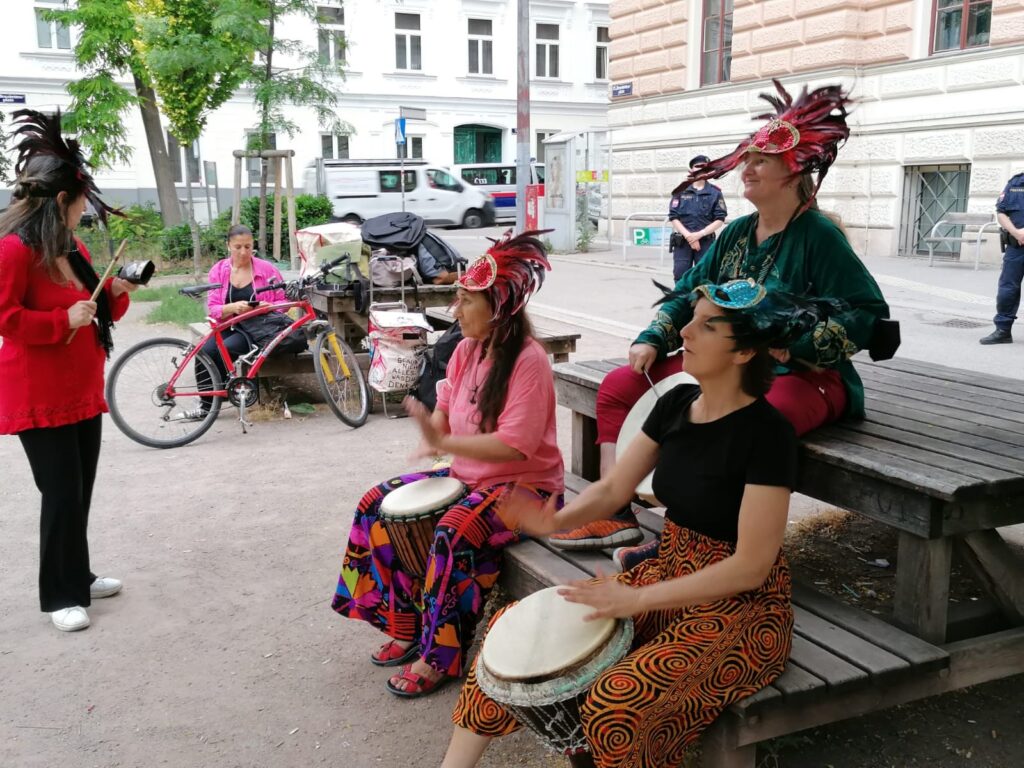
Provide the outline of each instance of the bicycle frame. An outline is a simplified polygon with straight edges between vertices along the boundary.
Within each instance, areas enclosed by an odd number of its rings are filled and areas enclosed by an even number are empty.
[[[210,332],[195,344],[178,366],[168,383],[164,394],[166,398],[181,397],[217,397],[226,398],[228,394],[226,389],[199,391],[182,391],[174,388],[178,379],[211,337],[216,339],[216,346],[226,370],[231,371],[235,365],[223,342],[223,332],[229,330],[245,320],[266,314],[270,312],[298,308],[305,312],[279,333],[262,349],[245,374],[245,378],[251,380],[257,376],[264,362],[284,338],[294,331],[318,319],[309,299],[304,298],[300,300],[280,302],[265,306],[255,307],[249,311],[213,325]],[[333,346],[345,376],[349,376],[350,372],[336,341],[332,336]],[[333,379],[329,367],[325,367],[325,375]]]

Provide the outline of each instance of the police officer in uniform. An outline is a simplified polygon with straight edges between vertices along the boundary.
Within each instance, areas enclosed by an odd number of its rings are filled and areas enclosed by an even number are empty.
[[[1011,329],[1020,305],[1022,281],[1024,277],[1024,173],[1019,173],[1011,178],[998,200],[996,208],[998,222],[1006,233],[1003,237],[1005,248],[1001,273],[999,278],[996,301],[995,330],[979,342],[985,345],[1007,343],[1012,343]]]
[[[670,242],[670,248],[673,254],[673,277],[676,282],[703,256],[715,238],[715,233],[724,227],[727,212],[722,191],[715,185],[705,181],[698,181],[688,186],[679,196],[671,198],[669,218],[673,231]],[[690,160],[690,168],[709,161],[707,156],[697,155]]]

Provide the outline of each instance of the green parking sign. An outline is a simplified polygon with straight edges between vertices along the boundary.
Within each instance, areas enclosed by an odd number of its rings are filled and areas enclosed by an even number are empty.
[[[635,246],[660,246],[664,244],[664,229],[660,226],[656,227],[636,227],[632,228],[632,244]]]

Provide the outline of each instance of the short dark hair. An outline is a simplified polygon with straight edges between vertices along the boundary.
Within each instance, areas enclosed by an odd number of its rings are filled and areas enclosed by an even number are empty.
[[[769,351],[767,347],[759,347],[754,349],[754,355],[743,367],[740,381],[741,389],[748,395],[754,397],[764,396],[769,390],[776,376],[776,361]]]
[[[240,224],[235,224],[229,228],[226,239],[229,243],[232,238],[238,236],[246,236],[253,237],[253,232],[248,226]]]
[[[711,160],[705,155],[695,155],[689,162],[689,166],[691,169],[695,166],[699,164],[707,163]]]

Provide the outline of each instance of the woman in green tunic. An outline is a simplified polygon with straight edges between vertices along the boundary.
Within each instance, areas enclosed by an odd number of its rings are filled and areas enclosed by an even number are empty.
[[[854,252],[842,230],[818,209],[814,199],[822,180],[849,132],[846,122],[848,99],[839,86],[827,86],[808,93],[806,88],[795,102],[776,80],[780,97],[762,95],[777,111],[760,117],[769,121],[730,154],[696,167],[683,186],[699,179],[719,178],[742,164],[743,195],[757,208],[755,213],[731,221],[698,264],[682,277],[651,323],[629,348],[629,364],[607,374],[599,389],[596,406],[602,477],[606,475],[615,461],[615,446],[624,418],[651,384],[682,370],[681,329],[691,320],[693,309],[686,297],[699,285],[722,283],[735,278],[752,278],[771,291],[840,299],[849,304],[849,311],[826,320],[787,349],[772,351],[779,364],[777,378],[765,398],[791,422],[798,435],[844,417],[861,418],[864,413],[863,386],[849,358],[870,343],[878,320],[890,314],[877,283]],[[642,539],[635,517],[626,509],[610,520],[600,520],[551,538],[551,542],[566,549],[593,549],[636,543]]]

